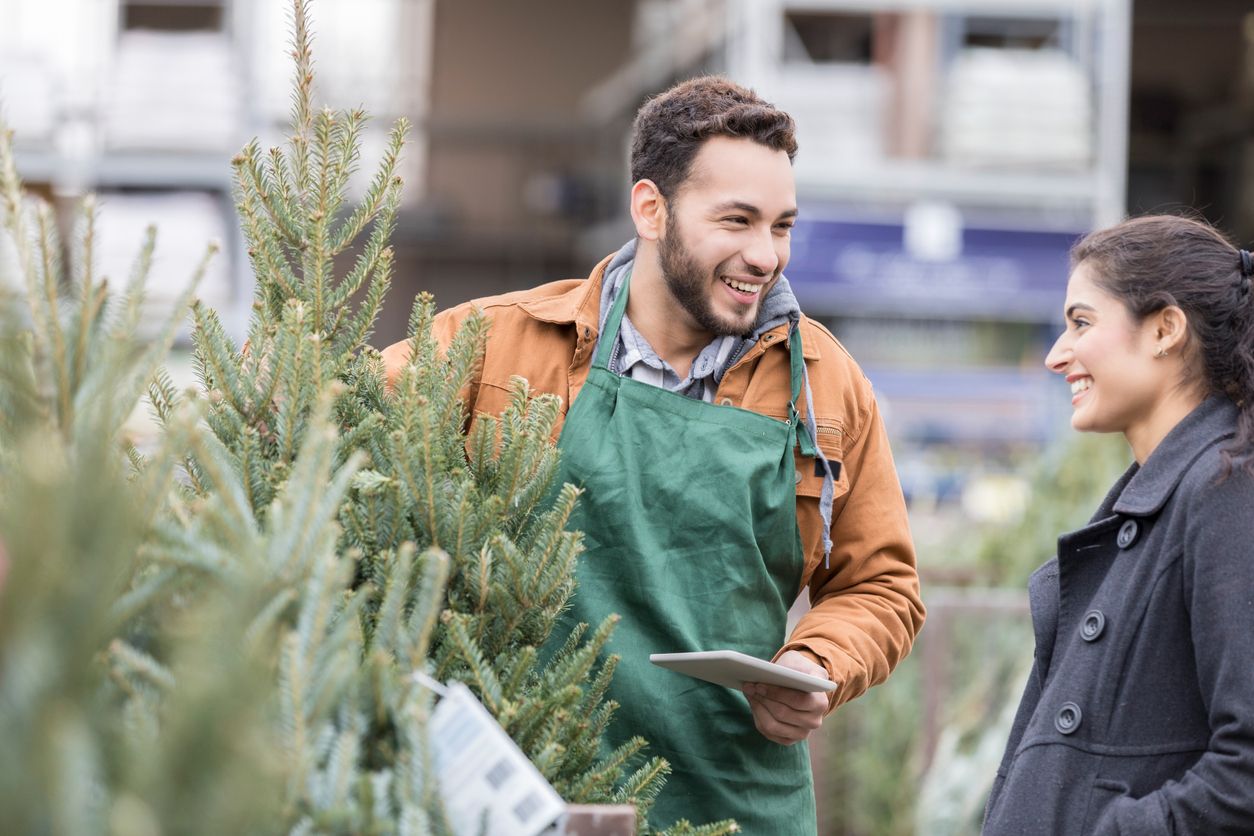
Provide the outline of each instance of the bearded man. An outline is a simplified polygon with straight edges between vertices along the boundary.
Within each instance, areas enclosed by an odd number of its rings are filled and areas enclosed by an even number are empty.
[[[463,304],[438,315],[433,330],[444,347],[473,309],[491,318],[485,358],[468,394],[471,419],[505,410],[512,375],[526,377],[533,389],[559,395],[566,410],[558,430],[562,481],[584,489],[571,526],[586,535],[567,623],[599,624],[610,612],[622,616],[606,651],[622,657],[608,695],[620,704],[605,742],[610,748],[641,734],[674,770],[649,817],[660,830],[683,817],[695,823],[735,817],[744,833],[815,833],[814,792],[805,741],[829,712],[884,680],[909,649],[925,618],[903,497],[872,387],[848,353],[826,329],[803,315],[783,273],[798,212],[792,163],[797,147],[792,117],[727,79],[706,76],[681,83],[642,105],[632,134],[630,211],[637,237],[581,278]],[[733,649],[838,683],[831,695],[749,682],[738,691],[684,677],[649,664],[650,653]],[[807,586],[812,607],[786,636],[789,606]],[[384,351],[393,376],[409,358],[407,341]]]

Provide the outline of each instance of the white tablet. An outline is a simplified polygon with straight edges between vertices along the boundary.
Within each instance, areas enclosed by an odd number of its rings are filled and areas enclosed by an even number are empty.
[[[689,676],[737,690],[741,689],[742,683],[751,682],[770,684],[807,692],[832,692],[838,687],[837,683],[801,672],[732,650],[650,654],[650,661],[654,664]]]

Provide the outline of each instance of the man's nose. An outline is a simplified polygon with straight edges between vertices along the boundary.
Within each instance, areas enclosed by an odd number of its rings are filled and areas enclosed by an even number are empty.
[[[774,237],[768,229],[765,233],[756,234],[749,246],[745,249],[743,256],[747,265],[756,276],[768,276],[774,273],[780,262],[780,255],[776,248]]]

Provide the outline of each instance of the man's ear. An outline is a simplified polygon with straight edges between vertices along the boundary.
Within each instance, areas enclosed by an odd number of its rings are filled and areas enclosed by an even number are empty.
[[[661,237],[662,232],[665,228],[668,208],[666,200],[654,182],[648,179],[641,179],[633,185],[630,196],[630,212],[639,239],[654,241]]]
[[[1154,314],[1153,331],[1155,342],[1155,347],[1170,353],[1179,353],[1186,344],[1188,336],[1188,324],[1187,315],[1179,306],[1171,305],[1162,309]]]

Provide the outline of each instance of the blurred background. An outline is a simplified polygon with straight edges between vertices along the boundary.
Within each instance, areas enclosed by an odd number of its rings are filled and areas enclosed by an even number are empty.
[[[1023,586],[1027,573],[1051,554],[1057,533],[1080,525],[1129,457],[1118,440],[1072,437],[1066,386],[1043,370],[1042,357],[1060,328],[1069,247],[1080,234],[1131,213],[1188,208],[1201,213],[1247,245],[1254,237],[1254,14],[1245,0],[509,0],[316,0],[312,8],[320,100],[336,108],[364,105],[374,116],[363,154],[362,189],[397,116],[416,124],[404,163],[405,201],[396,237],[398,274],[374,343],[401,340],[414,294],[430,289],[440,305],[580,275],[628,239],[626,154],[631,117],[645,97],[697,72],[723,72],[791,112],[799,124],[798,188],[802,208],[787,274],[807,313],[827,324],[863,365],[885,410],[917,540],[931,619],[915,653],[888,684],[831,719],[813,750],[825,834],[973,833],[1032,651]],[[227,242],[200,293],[242,339],[253,290],[232,207],[229,159],[248,138],[279,144],[290,111],[289,0],[0,0],[0,107],[16,135],[19,174],[70,218],[75,201],[92,191],[101,198],[98,256],[104,274],[124,278],[148,222],[160,226],[152,304],[172,301],[210,238]]]

